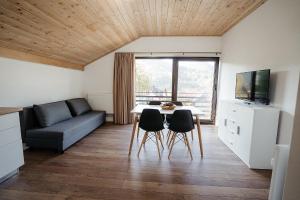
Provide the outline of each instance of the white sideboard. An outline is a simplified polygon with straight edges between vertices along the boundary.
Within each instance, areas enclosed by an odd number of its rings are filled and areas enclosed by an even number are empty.
[[[271,161],[276,143],[279,116],[280,110],[271,106],[251,104],[250,105],[243,102],[235,101],[222,101],[220,105],[219,120],[219,125],[218,136],[249,168],[258,169],[271,169]]]
[[[23,148],[22,144],[20,126],[18,110],[16,109],[0,108],[0,183],[18,172],[19,167],[23,165],[24,163]]]

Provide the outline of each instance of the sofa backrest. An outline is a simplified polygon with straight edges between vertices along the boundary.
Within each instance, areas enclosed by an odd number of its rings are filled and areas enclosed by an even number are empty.
[[[33,106],[28,106],[30,107],[24,107],[22,112],[20,112],[20,122],[21,126],[22,138],[25,138],[26,136],[26,131],[30,129],[38,128],[42,128],[41,127],[38,121],[37,117],[33,108]],[[69,99],[72,100],[74,99]]]
[[[39,128],[40,127],[35,114],[33,108],[33,106],[29,106],[31,107],[24,107],[22,112],[20,112],[20,116],[22,137],[23,139],[26,135],[26,130],[27,130],[35,128]]]
[[[53,125],[62,121],[68,120],[72,118],[72,116],[69,108],[65,101],[60,101],[56,102],[48,103],[43,104],[35,105],[33,107],[34,112],[39,123],[41,127],[48,127]]]
[[[73,116],[77,116],[83,114],[92,110],[89,104],[85,98],[78,98],[74,99],[70,99],[66,101],[67,104]]]

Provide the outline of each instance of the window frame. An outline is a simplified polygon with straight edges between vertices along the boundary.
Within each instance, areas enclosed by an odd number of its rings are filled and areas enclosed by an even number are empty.
[[[160,57],[162,56],[154,57],[136,56],[135,59],[171,59],[173,60],[172,73],[172,92],[171,97],[172,101],[177,101],[178,81],[178,76],[179,64],[178,66],[179,61],[211,61],[215,62],[214,71],[213,90],[212,105],[211,120],[205,120],[200,118],[201,123],[206,124],[215,124],[216,116],[217,104],[218,86],[218,82],[219,66],[220,58],[218,57]]]

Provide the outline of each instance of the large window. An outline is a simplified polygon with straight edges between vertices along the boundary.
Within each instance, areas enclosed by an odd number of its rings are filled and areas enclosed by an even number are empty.
[[[216,91],[218,67],[219,58],[136,58],[136,104],[147,104],[149,101],[154,100],[165,102],[174,101],[181,101],[185,105],[190,105],[198,107],[202,111],[201,118],[202,122],[214,123],[215,118],[216,100]]]

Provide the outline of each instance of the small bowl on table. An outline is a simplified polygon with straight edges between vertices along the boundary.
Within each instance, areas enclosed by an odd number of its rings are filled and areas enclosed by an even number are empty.
[[[176,105],[172,103],[165,103],[161,105],[161,108],[164,110],[172,110],[176,108]]]

